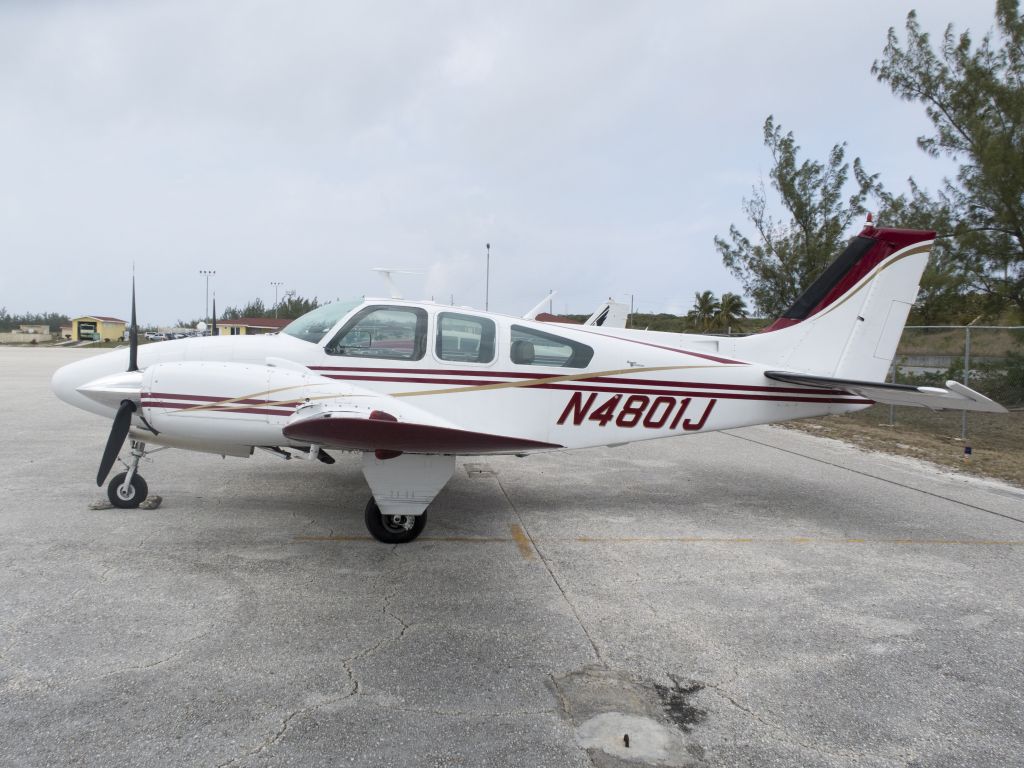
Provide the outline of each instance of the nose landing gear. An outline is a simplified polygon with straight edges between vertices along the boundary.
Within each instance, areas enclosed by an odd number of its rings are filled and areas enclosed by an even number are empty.
[[[129,481],[127,472],[122,472],[114,477],[108,485],[107,490],[108,499],[116,508],[129,509],[137,508],[148,495],[148,486],[145,480],[139,475],[133,475]]]
[[[146,455],[145,442],[131,440],[131,458],[130,463],[126,463],[127,471],[118,474],[111,480],[107,487],[108,498],[115,507],[123,509],[135,509],[148,497],[148,484],[137,471],[140,460]]]

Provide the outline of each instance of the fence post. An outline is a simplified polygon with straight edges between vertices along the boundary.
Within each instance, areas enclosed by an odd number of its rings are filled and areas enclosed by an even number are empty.
[[[891,383],[896,383],[897,379],[896,372],[896,364],[895,357],[891,365]],[[895,405],[890,404],[890,420],[888,426],[895,426],[894,419],[895,409]]]
[[[963,385],[969,386],[970,355],[971,347],[971,325],[967,324],[965,328],[964,368],[963,375]],[[965,443],[967,439],[967,410],[962,410],[962,427],[961,438]]]

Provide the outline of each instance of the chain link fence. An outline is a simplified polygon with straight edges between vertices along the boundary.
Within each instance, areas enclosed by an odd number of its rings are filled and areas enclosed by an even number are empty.
[[[1011,409],[1024,409],[1024,326],[906,326],[890,372],[890,381],[907,384],[940,386],[950,379],[963,383]],[[971,418],[977,419],[980,415],[964,411],[958,414],[924,412],[913,417],[916,426],[933,426],[936,432],[947,435],[958,426],[960,438],[967,442],[971,428]],[[904,410],[923,410],[889,407],[890,425],[897,425],[904,417]]]

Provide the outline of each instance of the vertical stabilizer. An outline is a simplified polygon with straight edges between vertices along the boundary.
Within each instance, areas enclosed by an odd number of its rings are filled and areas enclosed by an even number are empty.
[[[852,240],[846,249],[796,301],[787,311],[762,333],[735,340],[734,354],[746,359],[796,371],[870,381],[883,381],[893,358],[909,312],[914,302],[935,234],[928,231],[867,227]]]
[[[609,299],[600,306],[584,323],[584,325],[591,326],[596,326],[608,328],[625,328],[629,313],[629,306]]]

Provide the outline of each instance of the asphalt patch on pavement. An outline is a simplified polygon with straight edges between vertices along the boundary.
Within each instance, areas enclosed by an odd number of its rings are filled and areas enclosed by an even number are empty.
[[[692,701],[705,688],[701,683],[668,675],[668,685],[598,666],[589,666],[559,677],[551,677],[551,685],[560,704],[562,716],[574,726],[576,740],[581,748],[586,749],[593,764],[599,768],[621,768],[625,766],[647,765],[684,767],[705,765],[703,748],[694,737],[694,729],[707,720],[707,712]]]
[[[703,684],[692,681],[682,681],[673,675],[668,675],[673,684],[669,686],[654,684],[655,689],[660,697],[665,711],[669,718],[681,729],[685,732],[689,732],[693,726],[698,725],[707,717],[707,711],[692,704],[689,699],[704,688]]]

